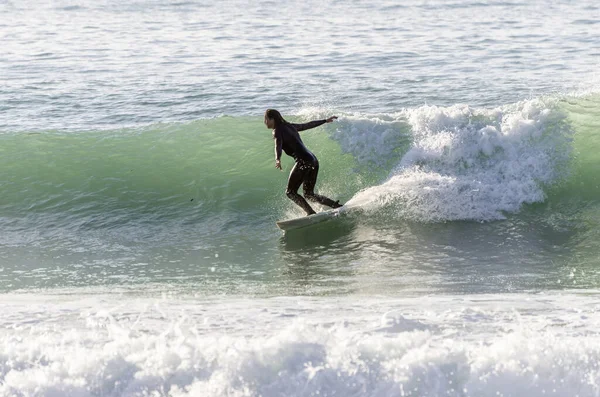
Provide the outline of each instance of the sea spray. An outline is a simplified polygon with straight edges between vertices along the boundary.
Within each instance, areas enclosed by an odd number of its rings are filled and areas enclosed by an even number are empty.
[[[459,105],[446,108],[427,106],[404,111],[397,116],[406,119],[412,128],[413,143],[383,184],[364,189],[351,200],[351,204],[373,210],[392,207],[396,217],[420,221],[476,220],[480,221],[503,219],[505,212],[516,212],[525,204],[545,200],[544,187],[566,176],[571,155],[572,129],[565,112],[561,110],[556,99],[540,98],[488,110]]]

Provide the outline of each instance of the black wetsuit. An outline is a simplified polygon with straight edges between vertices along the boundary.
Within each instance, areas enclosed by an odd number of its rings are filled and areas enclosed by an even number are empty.
[[[305,210],[308,215],[316,213],[305,200],[305,198],[336,209],[342,205],[322,195],[315,194],[314,192],[319,166],[316,156],[306,148],[302,141],[298,132],[309,129],[314,128],[326,123],[326,120],[318,120],[302,124],[283,123],[273,130],[273,137],[275,141],[275,151],[277,161],[281,158],[282,150],[288,155],[294,158],[296,162],[290,173],[286,193],[288,197]],[[303,186],[304,198],[297,193],[301,184]]]

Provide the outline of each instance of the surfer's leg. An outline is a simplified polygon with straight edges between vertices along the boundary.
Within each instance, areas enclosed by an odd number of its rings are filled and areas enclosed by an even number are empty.
[[[287,197],[293,201],[305,211],[307,215],[315,214],[315,212],[305,199],[297,192],[304,179],[304,175],[306,171],[302,165],[297,162],[292,169],[289,176],[286,192]]]
[[[309,200],[314,201],[331,208],[338,208],[342,206],[338,201],[334,201],[329,198],[315,193],[314,190],[316,183],[319,167],[318,161],[315,161],[314,165],[308,168],[305,175],[303,186],[304,197]]]

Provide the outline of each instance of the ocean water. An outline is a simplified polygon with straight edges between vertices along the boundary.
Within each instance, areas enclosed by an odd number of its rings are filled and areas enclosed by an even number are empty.
[[[600,7],[593,1],[481,1],[463,0],[250,2],[73,0],[0,2],[0,396],[600,396],[600,103]],[[284,194],[291,159],[283,159],[284,173],[275,169],[271,133],[263,126],[263,111],[271,106],[298,123],[338,115],[339,120],[301,134],[321,163],[317,191],[346,203],[354,210],[336,221],[284,234],[274,225],[277,220],[303,215]]]

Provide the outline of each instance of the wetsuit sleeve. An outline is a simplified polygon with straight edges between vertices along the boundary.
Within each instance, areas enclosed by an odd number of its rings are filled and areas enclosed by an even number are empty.
[[[316,120],[307,123],[301,124],[294,124],[290,123],[297,131],[301,131],[314,128],[326,123],[326,120]]]
[[[276,128],[273,132],[273,136],[275,144],[275,152],[276,160],[280,160],[281,159],[282,149],[283,140],[282,139],[281,132],[278,132]]]

